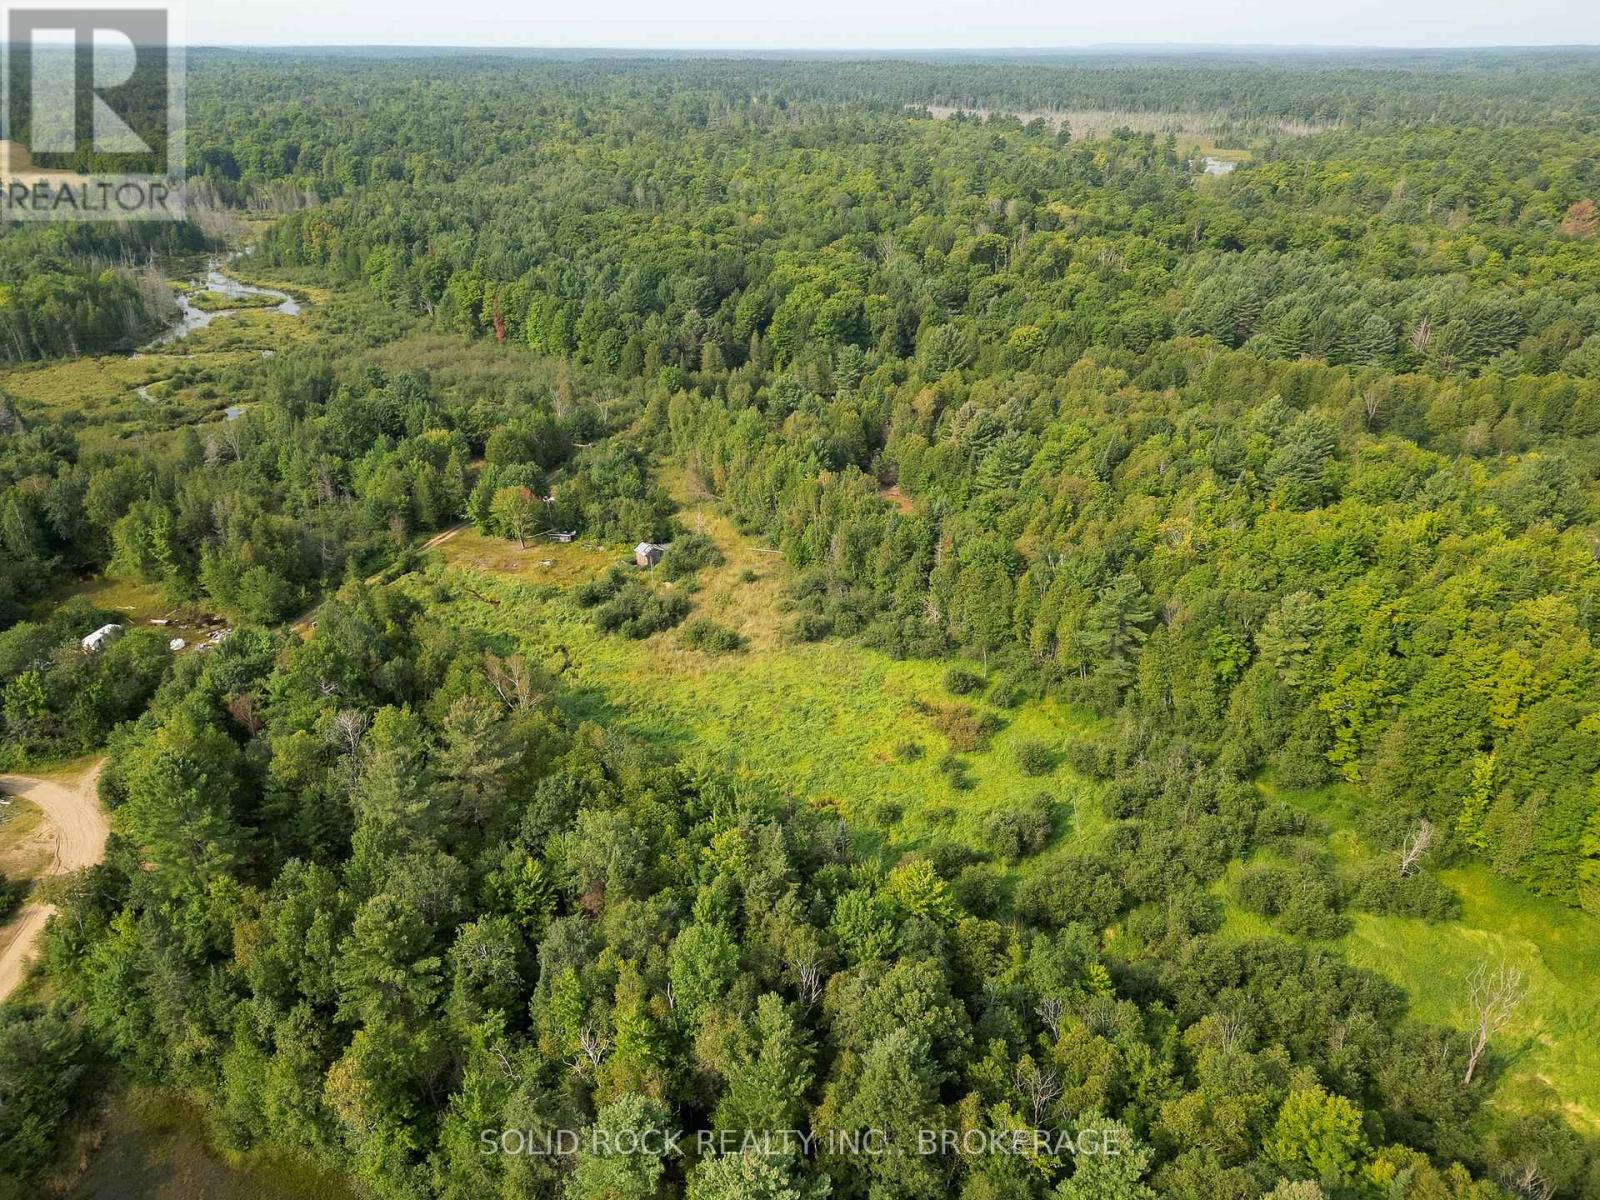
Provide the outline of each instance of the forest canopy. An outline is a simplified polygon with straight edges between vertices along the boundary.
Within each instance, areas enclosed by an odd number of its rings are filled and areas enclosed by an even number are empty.
[[[205,51],[192,64],[190,166],[209,203],[258,216],[247,268],[319,297],[308,330],[280,350],[178,368],[228,416],[127,430],[93,409],[0,395],[0,735],[7,767],[97,753],[114,832],[105,863],[61,888],[36,989],[0,1016],[0,1167],[36,1179],[90,1064],[201,1099],[224,1147],[302,1150],[382,1197],[564,1197],[1346,1200],[1600,1196],[1598,1143],[1553,1085],[1506,1101],[1505,1008],[1522,997],[1505,963],[1456,982],[1478,1004],[1453,1026],[1421,1020],[1403,989],[1339,952],[1354,922],[1381,914],[1426,935],[1463,913],[1446,871],[1470,868],[1571,914],[1600,914],[1600,118],[1591,51],[821,60]],[[873,811],[630,735],[569,646],[531,653],[516,614],[559,610],[597,658],[632,640],[708,663],[762,661],[700,590],[734,535],[760,546],[786,649],[847,645],[891,662],[934,660],[943,693],[916,713],[953,794],[1008,719],[1032,705],[1061,723],[1003,743],[1021,788],[969,822],[904,841]],[[130,348],[158,316],[134,267],[211,244],[188,226],[162,235],[0,235],[0,353],[17,362]],[[691,1155],[484,1153],[485,1130],[619,1134],[801,1130],[824,1150]],[[58,585],[104,577],[226,618],[232,633],[196,654],[142,629],[87,657],[80,636],[116,614]],[[518,579],[492,592],[421,547],[466,528],[526,565],[553,536],[596,556],[580,580]],[[917,1152],[926,1129],[999,1138],[1095,1130],[1121,1154]],[[1285,794],[1349,801],[1338,833]],[[730,526],[721,543],[683,511],[690,496]],[[886,1154],[829,1150],[864,1129],[884,1135]],[[1045,787],[1058,773],[1078,782],[1079,812]],[[926,749],[908,736],[882,757],[911,765]],[[658,570],[611,551],[668,547]]]

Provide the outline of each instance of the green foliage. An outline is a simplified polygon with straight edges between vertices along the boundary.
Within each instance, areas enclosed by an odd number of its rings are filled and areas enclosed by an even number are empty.
[[[1095,1141],[1084,1145],[1089,1152],[1079,1154],[1074,1174],[1057,1186],[1053,1194],[1056,1200],[1154,1200],[1157,1193],[1142,1181],[1152,1162],[1152,1151],[1138,1141],[1127,1127],[1115,1122],[1099,1124],[1089,1121],[1085,1125],[1095,1125]]]
[[[1329,1094],[1321,1087],[1292,1090],[1283,1101],[1264,1148],[1271,1161],[1289,1175],[1309,1178],[1335,1188],[1350,1182],[1366,1153],[1360,1110],[1345,1097]]]
[[[36,1180],[55,1156],[60,1125],[72,1110],[85,1082],[87,1046],[83,1031],[64,1004],[43,1008],[12,1003],[0,1008],[0,1195],[24,1196],[23,1185]]]
[[[984,826],[984,841],[993,851],[1009,862],[1014,863],[1045,848],[1053,837],[1055,830],[1055,804],[1049,796],[1041,793],[1028,800],[996,810],[987,817]]]
[[[1032,740],[1021,740],[1014,744],[1013,755],[1019,768],[1023,774],[1036,777],[1050,774],[1056,768],[1056,753],[1046,744]]]
[[[586,1130],[585,1144],[596,1149],[582,1155],[572,1179],[570,1194],[579,1200],[645,1200],[657,1194],[658,1181],[664,1169],[664,1137],[671,1130],[670,1115],[657,1101],[629,1092],[601,1108],[593,1125]]]
[[[636,581],[629,581],[622,584],[611,597],[595,609],[594,619],[597,630],[608,633],[619,633],[630,638],[641,639],[678,625],[688,615],[691,605],[687,597],[679,593],[658,591]]]
[[[663,558],[658,569],[667,579],[675,581],[687,578],[705,567],[721,565],[724,559],[716,544],[702,532],[685,532],[675,537],[668,552]]]
[[[987,686],[987,682],[981,674],[959,666],[952,666],[945,671],[943,678],[944,688],[955,695],[964,696],[978,694]]]
[[[1346,931],[1348,923],[1341,913],[1345,898],[1343,888],[1329,864],[1312,857],[1302,856],[1291,862],[1262,862],[1246,867],[1240,874],[1236,885],[1238,902],[1248,910],[1269,918],[1284,931],[1301,937],[1333,938]]]
[[[745,640],[740,634],[707,618],[701,617],[688,621],[684,626],[679,640],[687,648],[715,654],[726,654],[736,652],[744,648]]]
[[[1475,1196],[1522,1167],[1580,1197],[1593,1154],[1540,1090],[1515,1118],[1457,1083],[1462,1053],[1450,988],[1490,930],[1450,925],[1461,880],[1514,880],[1576,909],[1600,896],[1594,553],[1598,243],[1581,227],[1593,187],[1593,54],[1576,51],[1294,60],[792,63],[436,58],[419,108],[415,59],[227,52],[194,63],[194,174],[223,202],[279,211],[256,260],[333,290],[315,349],[184,368],[186,380],[249,405],[240,420],[130,438],[0,401],[0,721],[17,756],[113,747],[103,786],[117,829],[107,864],[63,897],[44,955],[71,1016],[2,1039],[6,1171],[36,1170],[93,1037],[128,1074],[208,1099],[231,1149],[255,1139],[330,1157],[380,1197],[523,1195],[1243,1197],[1369,1191]],[[156,235],[37,233],[0,253],[0,333],[9,359],[124,343],[146,320],[125,276],[86,265]],[[673,1123],[888,1133],[886,1154],[708,1158],[683,1170],[656,1153],[585,1152],[571,1169],[477,1151],[476,1130],[586,1128],[608,1142]],[[32,614],[49,580],[108,569],[183,603],[275,625],[329,594],[305,639],[241,628],[223,648],[170,662],[150,632],[84,658],[85,605]],[[767,543],[791,641],[740,611],[750,653],[711,659],[629,644],[686,620],[690,576],[721,590],[719,540],[675,518],[668,482]],[[520,543],[552,527],[609,545],[672,541],[660,572],[610,571],[576,589],[413,561],[408,546],[461,516]],[[920,1130],[1087,1126],[1099,1114],[1130,1137],[1126,1155],[1019,1161],[913,1153]],[[1002,114],[1067,106],[1150,113],[1258,144],[1239,171],[1202,181],[1176,139],[1129,129],[1089,139]],[[1582,1089],[1589,1011],[1571,998],[1587,946],[1575,933],[1540,977],[1558,1075]],[[1333,837],[1256,786],[1312,787],[1334,778],[1361,820]],[[1051,797],[1020,801],[1066,726],[1073,838]],[[1376,852],[1423,818],[1444,834],[1436,862],[1407,872]],[[702,616],[681,633],[687,647],[737,649],[731,631]],[[953,98],[992,113],[937,121],[922,105]],[[1408,981],[1418,1007],[1338,949]]]

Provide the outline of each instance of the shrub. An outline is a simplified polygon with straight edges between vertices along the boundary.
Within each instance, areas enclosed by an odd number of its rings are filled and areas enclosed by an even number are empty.
[[[681,644],[686,648],[716,654],[732,653],[743,649],[747,642],[740,634],[707,618],[701,617],[688,622],[684,627],[680,635]]]
[[[964,868],[952,883],[952,892],[963,909],[979,917],[991,917],[1000,912],[1004,904],[1006,875],[1002,868],[993,863],[977,863]]]
[[[984,824],[984,840],[989,847],[1008,861],[1014,863],[1045,848],[1055,833],[1054,801],[1047,795],[1042,793],[1028,800],[1013,804],[990,814]]]
[[[988,857],[965,843],[949,841],[938,841],[929,846],[924,853],[940,878],[952,879],[968,866],[985,861]]]
[[[986,682],[982,675],[964,667],[953,666],[945,671],[943,678],[944,688],[955,695],[971,695],[979,693],[984,689]]]
[[[745,568],[740,573],[739,578],[742,583],[748,584],[756,582],[760,579],[759,573],[750,568]]]
[[[939,760],[938,767],[952,787],[958,790],[968,790],[973,784],[966,772],[966,766],[962,759],[954,752],[946,752]]]
[[[687,615],[691,607],[688,599],[682,595],[656,592],[636,581],[630,581],[595,611],[595,625],[601,632],[616,632],[632,638],[641,639],[679,624]]]
[[[19,880],[10,880],[0,872],[0,921],[7,920],[20,905],[27,891],[26,883]]]
[[[1056,760],[1054,752],[1044,743],[1033,740],[1022,740],[1014,746],[1013,755],[1018,767],[1025,775],[1038,777],[1049,774],[1055,770]]]
[[[1036,924],[1058,928],[1077,921],[1098,929],[1109,925],[1125,905],[1127,897],[1114,864],[1100,855],[1077,854],[1041,861],[1040,868],[1018,887],[1015,906],[1019,916]]]
[[[592,608],[614,597],[630,580],[626,569],[618,566],[585,582],[575,590],[574,597],[581,607]]]
[[[1292,864],[1272,862],[1252,864],[1242,872],[1236,887],[1236,896],[1241,906],[1272,921],[1275,927],[1294,936],[1313,938],[1336,938],[1348,930],[1348,922],[1341,914],[1343,895],[1337,879],[1327,864],[1317,859],[1304,859]]]
[[[908,739],[895,744],[893,755],[898,761],[907,763],[919,760],[924,756],[924,748],[920,742]]]
[[[1037,698],[1042,694],[1036,678],[1031,675],[1017,671],[1008,671],[996,681],[989,693],[990,702],[1004,708],[1016,708],[1030,698]]]
[[[1004,727],[1004,721],[995,714],[981,712],[973,707],[964,705],[936,705],[926,708],[932,726],[949,741],[952,752],[970,753],[985,749],[995,733]]]
[[[792,642],[817,642],[827,637],[832,631],[830,622],[821,614],[810,612],[801,612],[785,629],[785,638]]]
[[[725,560],[720,550],[707,535],[697,532],[687,532],[674,539],[669,550],[663,557],[657,569],[667,580],[678,580],[694,573],[704,567],[721,565]]]
[[[903,817],[903,806],[897,802],[889,801],[880,801],[871,810],[871,820],[880,828],[887,830],[898,824]]]
[[[1062,750],[1064,759],[1073,771],[1090,779],[1101,780],[1110,778],[1114,770],[1114,751],[1112,746],[1098,739],[1084,738],[1069,738],[1063,744]]]
[[[1362,865],[1352,876],[1352,905],[1363,911],[1435,921],[1453,920],[1461,916],[1461,904],[1458,896],[1434,875],[1422,870],[1402,879],[1393,861],[1376,860]]]

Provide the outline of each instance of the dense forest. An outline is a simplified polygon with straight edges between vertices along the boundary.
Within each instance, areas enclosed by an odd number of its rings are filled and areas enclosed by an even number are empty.
[[[107,862],[59,890],[36,991],[0,1011],[0,1170],[19,1197],[51,1160],[62,1120],[106,1074],[203,1098],[222,1145],[303,1149],[383,1197],[1256,1199],[1600,1197],[1600,1142],[1555,1096],[1500,1106],[1493,999],[1466,1030],[1418,1021],[1403,991],[1333,947],[1355,912],[1441,923],[1461,915],[1441,868],[1467,863],[1576,912],[1600,913],[1600,134],[1591,55],[1575,52],[811,62],[212,53],[192,63],[190,154],[216,204],[266,216],[251,265],[345,300],[312,340],[218,370],[242,418],[122,436],[0,396],[0,754],[8,766],[106,752]],[[717,547],[677,513],[671,477],[785,560],[784,637],[795,646],[847,642],[898,660],[954,660],[945,687],[1004,709],[1058,701],[1086,720],[1017,756],[1029,777],[1065,764],[1096,790],[1103,828],[1069,837],[1048,797],[1019,793],[983,829],[906,849],[771,781],[680,762],[606,724],[557,660],[439,615],[470,596],[458,577],[424,569],[418,536],[465,521],[518,547],[552,529],[600,543],[671,542],[665,586],[601,572],[576,592],[603,637],[659,636],[737,654],[738,637],[689,613]],[[104,245],[0,237],[0,311],[19,360],[117,348],[153,318],[125,267],[208,243],[184,226],[159,245],[122,230]],[[112,613],[60,595],[60,579],[105,573],[226,614],[234,631],[207,654],[174,654],[149,630],[86,657],[77,637]],[[1359,796],[1356,828],[1383,856],[1351,870],[1318,822],[1274,793],[1337,785]],[[444,337],[452,362],[415,365],[381,350]],[[581,1133],[578,1154],[507,1152],[565,1131]],[[1127,127],[1087,137],[1073,121],[1121,112]],[[1256,917],[1270,937],[1227,928],[1229,904]],[[41,287],[71,318],[9,298]],[[1206,174],[1207,151],[1238,153],[1236,171]]]
[[[206,240],[194,225],[131,224],[108,232],[100,225],[8,225],[0,236],[0,363],[131,349],[157,331],[175,306],[165,283],[149,269],[157,257],[202,248]]]

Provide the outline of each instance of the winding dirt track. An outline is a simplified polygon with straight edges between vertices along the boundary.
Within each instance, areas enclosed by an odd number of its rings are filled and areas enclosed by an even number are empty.
[[[52,863],[46,868],[45,875],[64,875],[98,863],[103,858],[108,826],[97,800],[97,782],[104,760],[99,761],[73,785],[18,775],[0,775],[0,791],[21,796],[37,804],[54,833],[55,851]],[[27,903],[15,919],[0,929],[0,1001],[5,1000],[24,978],[27,961],[54,908],[48,904]]]

